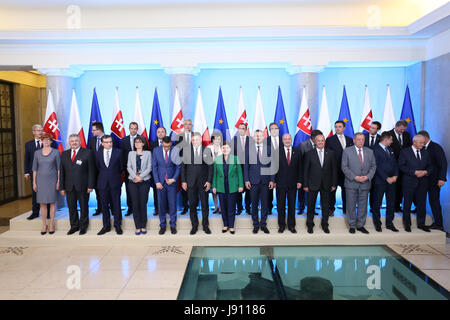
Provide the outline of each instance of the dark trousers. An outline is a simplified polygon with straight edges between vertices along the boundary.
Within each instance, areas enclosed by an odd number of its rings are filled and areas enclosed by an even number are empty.
[[[96,212],[103,212],[101,196],[101,192],[98,188],[94,189],[95,191],[97,203],[97,207]]]
[[[375,226],[381,226],[382,224],[380,220],[380,210],[382,202],[383,196],[386,195],[386,227],[393,226],[395,207],[396,187],[396,183],[391,184],[385,183],[387,184],[374,184],[373,193],[372,217]]]
[[[170,227],[176,228],[176,208],[177,186],[176,182],[169,186],[164,181],[162,190],[157,190],[158,202],[159,211],[160,227],[162,228],[166,227],[166,213],[168,213],[170,217]]]
[[[267,206],[268,199],[268,195],[269,191],[268,182],[263,184],[252,184],[250,191],[252,201],[251,204],[251,212],[253,224],[254,227],[266,227],[267,213],[268,204]],[[261,203],[261,219],[259,219],[258,212],[259,207],[259,203]]]
[[[346,195],[345,191],[344,182],[340,183],[338,185],[341,189],[341,195],[343,207],[343,212],[346,213]],[[333,191],[332,190],[330,197],[329,206],[329,210],[331,211],[335,211],[336,197],[336,193],[337,189]]]
[[[69,211],[70,224],[71,228],[75,228],[86,229],[88,228],[89,220],[89,207],[88,209],[89,194],[87,190],[81,191],[77,191],[74,189],[71,191],[67,191],[66,194],[67,203]],[[78,216],[77,205],[78,201],[80,208],[80,217]]]
[[[149,180],[136,183],[129,181],[128,186],[130,193],[131,200],[133,204],[133,216],[135,224],[136,229],[146,228],[147,224],[147,205],[150,186],[150,181]]]
[[[245,188],[243,193],[238,192],[236,196],[237,196],[237,200],[236,198],[237,204],[237,209],[239,212],[243,211],[242,200],[243,194],[245,194],[245,210],[248,212],[250,212],[251,199],[251,191]]]
[[[156,214],[157,213],[159,212],[158,203],[157,189],[153,179],[151,179],[151,187],[153,190],[154,206]]]
[[[126,199],[128,211],[128,213],[133,213],[134,211],[133,204],[133,200],[131,195],[130,192],[129,186],[131,182],[128,177],[128,175],[125,176],[125,181]]]
[[[297,190],[296,188],[290,188],[282,186],[277,186],[277,202],[278,222],[279,228],[286,228],[286,197],[287,199],[288,212],[287,217],[287,223],[288,229],[295,228],[296,223],[295,216],[295,205]]]
[[[369,194],[369,206],[372,211],[373,211],[374,197],[375,197],[374,192],[375,187],[374,189],[375,184],[373,179],[371,183],[371,188]]]
[[[440,188],[435,184],[431,186],[429,186],[428,192],[429,202],[432,212],[434,219],[434,223],[438,226],[443,226],[443,222],[442,209],[440,201],[440,192],[441,188]]]
[[[272,213],[270,212],[273,210],[274,204],[273,206],[274,193],[278,194],[278,193],[277,189],[271,189],[273,190],[269,190],[268,197],[268,213]],[[277,202],[278,204],[278,201]]]
[[[182,202],[183,210],[185,210],[187,211],[188,207],[189,209],[188,196],[188,192],[183,190],[182,188],[181,190],[182,198]]]
[[[103,227],[109,229],[111,228],[110,215],[110,209],[114,218],[114,227],[116,228],[121,226],[122,217],[120,201],[121,192],[121,188],[116,188],[112,189],[108,186],[104,189],[99,189],[100,196],[102,204]]]
[[[202,214],[202,224],[203,228],[207,227],[209,226],[209,222],[208,218],[209,212],[208,197],[209,193],[205,192],[204,183],[198,183],[193,185],[189,186],[187,191],[190,211],[190,216],[192,227],[196,229],[198,228],[199,222],[197,213],[197,209],[199,198],[200,197],[201,206]]]
[[[298,190],[298,207],[300,211],[304,211],[306,203],[307,203],[307,192],[305,192],[302,188]]]
[[[30,179],[32,194],[32,215],[37,216],[39,216],[40,210],[40,205],[36,200],[36,193],[33,189],[33,176],[31,173],[30,178]],[[47,204],[47,212],[49,216],[50,208],[50,204]]]
[[[330,203],[330,199],[333,192],[321,188],[320,190],[313,190],[309,189],[308,195],[307,212],[307,220],[306,225],[312,227],[315,225],[314,222],[315,209],[317,197],[320,191],[320,199],[322,216],[321,225],[324,227],[328,227],[328,223],[329,213],[330,210],[328,204]]]
[[[403,223],[405,227],[411,227],[411,222],[410,213],[413,200],[414,200],[416,205],[417,211],[416,216],[417,222],[417,226],[424,226],[426,217],[426,202],[427,188],[427,184],[423,182],[419,182],[419,185],[415,188],[411,188],[407,186],[403,186],[403,195],[404,199],[403,206]]]
[[[233,228],[234,228],[235,216],[236,200],[239,193],[239,192],[235,193],[218,193],[221,210],[224,227]]]
[[[396,186],[395,205],[395,211],[399,211],[400,208],[402,203],[403,197],[403,191],[402,178],[402,174],[403,173],[399,172],[398,177],[396,182]]]

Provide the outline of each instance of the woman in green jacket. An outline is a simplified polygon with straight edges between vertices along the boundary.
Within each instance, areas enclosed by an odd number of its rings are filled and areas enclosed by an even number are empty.
[[[235,218],[236,198],[238,192],[243,192],[244,184],[242,170],[237,156],[231,155],[231,147],[229,143],[225,142],[222,147],[223,154],[215,158],[214,160],[212,188],[214,194],[218,194],[222,213],[222,217],[224,225],[222,232],[224,233],[229,230],[231,234],[235,234],[234,224]]]

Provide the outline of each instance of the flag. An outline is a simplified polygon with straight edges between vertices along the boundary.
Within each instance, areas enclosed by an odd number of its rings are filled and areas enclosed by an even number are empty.
[[[276,109],[275,113],[274,122],[278,125],[279,129],[279,135],[281,138],[284,134],[289,133],[288,125],[287,124],[287,120],[285,112],[283,100],[281,90],[279,85],[278,87],[278,93]]]
[[[156,141],[158,140],[157,135],[157,129],[164,126],[163,123],[159,102],[157,91],[155,87],[154,96],[152,110],[150,126],[150,141]]]
[[[263,131],[264,135],[264,137],[268,137],[268,133],[267,126],[266,126],[264,114],[260,92],[260,87],[258,87],[257,95],[256,108],[253,124],[252,132],[254,136],[255,131],[259,129],[259,130]]]
[[[216,112],[214,126],[214,131],[218,131],[221,132],[223,139],[224,143],[226,141],[230,142],[231,140],[229,130],[225,108],[222,94],[221,87],[219,87],[219,93]]]
[[[395,126],[396,121],[391,99],[390,88],[388,84],[387,86],[387,92],[385,105],[382,124],[383,131],[387,131],[392,130]]]
[[[411,101],[409,88],[407,84],[405,95],[400,118],[401,120],[405,120],[408,124],[406,131],[410,133],[411,137],[413,137],[417,134],[413,111],[412,109],[412,105]]]
[[[52,135],[54,141],[56,142],[58,150],[60,151],[60,154],[64,151],[59,127],[58,126],[58,122],[55,110],[53,99],[53,97],[50,88],[49,90],[47,104],[45,118],[45,122],[44,126],[43,131]]]
[[[327,101],[326,94],[325,86],[323,86],[322,99],[321,106],[317,128],[317,129],[321,131],[325,137],[326,138],[332,136],[333,134],[332,128],[329,115],[328,105]]]
[[[122,113],[120,109],[118,94],[118,89],[116,86],[115,93],[115,104],[113,110],[112,122],[111,127],[111,135],[113,139],[114,145],[120,149],[121,141],[125,136],[125,134],[124,123]]]
[[[240,94],[239,98],[238,109],[237,111],[235,125],[233,129],[233,136],[236,136],[238,133],[239,124],[244,123],[247,125],[247,135],[249,134],[248,125],[248,123],[246,111],[243,98],[242,87],[240,87]]]
[[[206,121],[203,104],[201,94],[200,88],[199,86],[198,91],[198,92],[196,108],[194,119],[194,132],[199,132],[202,136],[202,144],[205,146],[209,145],[211,142],[209,131]]]
[[[93,136],[92,131],[92,124],[96,122],[102,122],[102,119],[99,107],[96,91],[95,87],[94,90],[92,103],[90,119],[89,126],[88,139],[88,143]]]
[[[359,131],[360,132],[364,133],[365,132],[369,132],[369,130],[373,120],[372,110],[370,106],[370,101],[368,88],[366,85],[365,90],[364,107],[361,119],[361,123]]]
[[[172,114],[171,131],[172,129],[171,136],[173,141],[175,140],[177,135],[183,133],[183,127],[184,129],[183,120],[183,115],[181,107],[180,99],[179,97],[178,90],[176,87],[175,92],[174,102]]]
[[[78,134],[80,137],[80,141],[82,149],[83,148],[87,148],[85,137],[79,114],[78,106],[74,89],[73,89],[71,105],[69,120],[68,126],[67,139],[67,146],[69,146],[69,136],[72,134]]]
[[[341,103],[340,112],[338,120],[342,121],[345,123],[345,127],[344,134],[345,135],[352,138],[354,137],[354,131],[349,108],[346,92],[345,86],[344,85],[343,91],[343,95]]]
[[[149,145],[149,141],[142,113],[140,100],[139,95],[138,87],[136,87],[136,98],[134,114],[133,119],[134,122],[138,123],[138,134],[146,139],[147,145],[148,147]]]
[[[296,148],[304,141],[310,138],[312,131],[312,124],[309,111],[308,104],[308,99],[305,86],[303,89],[302,96],[301,104],[299,112],[297,124],[296,129],[296,134],[294,140],[294,147]]]

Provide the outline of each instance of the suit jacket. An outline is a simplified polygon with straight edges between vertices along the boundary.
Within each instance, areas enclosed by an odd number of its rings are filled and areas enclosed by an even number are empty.
[[[102,144],[100,142],[99,148],[97,151],[96,147],[97,141],[97,137],[94,136],[89,139],[87,147],[94,153],[92,154],[97,154],[95,153],[99,150],[102,150],[103,148]]]
[[[150,144],[149,147],[149,151],[153,152],[154,149],[158,147],[159,147],[159,140],[155,140],[157,141],[150,141],[149,144]]]
[[[241,142],[241,138],[238,134],[237,136],[233,137],[233,146],[232,144],[233,150],[232,149],[233,155],[238,156],[239,161],[242,166],[243,166],[246,161],[246,154],[248,154],[250,137],[246,135],[245,142],[245,148],[244,152],[242,149]]]
[[[152,162],[152,155],[150,151],[144,150],[141,159],[140,177],[145,181],[149,180],[151,178]],[[128,153],[127,166],[128,180],[132,180],[136,177],[137,173],[136,156],[136,151],[131,151]]]
[[[417,159],[416,155],[411,147],[401,150],[398,162],[399,170],[403,173],[402,178],[402,184],[404,189],[406,188],[415,189],[419,184],[424,184],[428,187],[429,177],[433,172],[433,169],[430,156],[427,150],[420,150],[421,160]],[[427,170],[428,174],[421,178],[416,177],[414,173],[417,170]]]
[[[242,169],[238,157],[230,154],[229,157],[228,183],[229,187],[229,193],[237,193],[239,188],[244,188]],[[212,188],[216,188],[218,193],[225,193],[225,182],[223,170],[223,161],[224,157],[223,156],[218,156],[214,159],[213,172],[213,177]]]
[[[165,177],[167,173],[167,179],[172,179],[177,180],[180,174],[181,166],[180,150],[175,146],[171,146],[168,156],[168,164],[165,163],[165,158],[162,146],[153,149],[152,164],[153,176],[155,184],[158,183],[165,184]],[[177,187],[177,183],[173,183],[170,187]]]
[[[37,150],[36,145],[35,139],[26,142],[25,147],[24,170],[25,175],[26,174],[30,174],[32,177],[32,166],[34,158],[35,151]],[[54,140],[51,145],[51,147],[56,149],[57,148],[57,144]]]
[[[284,145],[281,145],[280,152],[279,163],[279,167],[277,172],[275,176],[275,182],[280,186],[285,187],[292,188],[296,189],[297,183],[301,183],[302,172],[301,153],[298,149],[291,146],[290,162],[288,166],[286,151],[285,150]]]
[[[374,146],[372,147],[370,147],[370,142],[371,138],[369,133],[367,132],[365,132],[364,135],[365,137],[364,146],[367,147],[371,148],[372,150],[374,149],[373,147],[377,145],[379,143],[380,139],[380,135],[378,134],[377,133],[375,137]]]
[[[315,149],[314,148],[311,142],[311,139],[307,139],[300,144],[299,148],[302,158],[306,155],[305,154],[311,150]]]
[[[75,157],[74,162],[72,162],[72,150],[70,149],[63,152],[61,156],[60,175],[60,190],[64,190],[68,192],[74,191],[81,192],[87,192],[87,188],[92,189],[95,187],[95,181],[96,177],[95,172],[95,163],[93,153],[88,149],[80,148]]]
[[[121,142],[121,148],[123,159],[123,163],[126,164],[128,160],[128,155],[130,151],[132,151],[131,141],[131,137],[132,136],[128,135],[124,137]],[[143,149],[144,150],[148,150],[147,142],[146,144],[145,142]],[[136,137],[141,136],[137,134]]]
[[[345,188],[353,189],[370,190],[371,186],[371,182],[375,174],[376,170],[376,161],[373,152],[370,148],[363,147],[363,165],[362,167],[355,147],[354,146],[346,148],[343,152],[341,168],[345,176]],[[360,183],[354,180],[355,176],[367,176],[368,180],[363,183]]]
[[[263,147],[261,161],[257,157],[256,145],[255,141],[251,138],[249,145],[249,147],[246,153],[245,158],[246,161],[244,165],[244,182],[248,182],[248,181],[252,184],[266,184],[268,185],[270,181],[275,181],[274,172],[272,175],[271,164],[271,157],[272,147],[263,141],[262,143]]]
[[[303,166],[302,187],[307,187],[312,190],[315,191],[322,189],[330,191],[332,186],[337,187],[338,177],[338,170],[334,152],[331,150],[324,149],[324,153],[323,166],[320,165],[320,161],[319,156],[316,149],[312,149],[304,155]]]
[[[269,136],[265,139],[267,143],[267,146],[271,148],[273,152],[274,151],[277,151],[280,152],[282,147],[283,147],[282,139],[279,135],[278,138],[278,146],[277,150],[274,149],[274,146],[272,142],[272,136]]]
[[[393,138],[393,143],[391,144],[391,148],[392,148],[397,159],[399,158],[400,152],[403,149],[408,148],[412,146],[412,142],[410,134],[406,131],[403,133],[402,138],[403,142],[403,146],[401,146],[399,142],[395,133],[395,129],[393,129],[389,131],[389,132]]]
[[[343,149],[339,140],[339,139],[335,133],[333,136],[327,138],[325,146],[327,150],[332,150],[336,158],[336,162],[338,170],[338,182],[339,184],[343,184],[345,179],[344,173],[342,172],[341,167],[342,155],[344,150]],[[344,135],[346,143],[346,147],[353,146],[353,140],[349,137]]]
[[[397,161],[394,154],[392,148],[387,147],[389,154],[385,151],[381,145],[377,144],[373,149],[374,156],[376,161],[376,167],[377,165],[376,172],[374,178],[374,184],[387,184],[389,183],[385,180],[389,177],[398,176],[399,172]]]
[[[197,159],[198,160],[194,159],[194,148],[195,147],[191,146],[190,152],[183,155],[183,163],[181,166],[181,181],[187,183],[188,187],[195,185],[199,183],[203,185],[207,182],[212,183],[213,167],[213,157],[211,152],[211,148],[200,146],[201,154],[201,160]]]
[[[122,172],[124,171],[123,158],[121,152],[121,150],[113,147],[112,149],[109,166],[107,168],[104,160],[104,156],[103,149],[98,151],[96,154],[96,165],[98,174],[97,179],[97,189],[105,189],[109,186],[111,189],[118,188],[120,189],[122,184]]]
[[[447,181],[446,177],[447,171],[447,161],[445,153],[442,147],[437,143],[431,141],[426,149],[429,154],[431,159],[431,163],[433,167],[433,171],[430,175],[430,185],[436,185],[439,180]]]

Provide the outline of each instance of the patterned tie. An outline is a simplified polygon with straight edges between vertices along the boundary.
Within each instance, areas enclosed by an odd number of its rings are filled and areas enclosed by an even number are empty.
[[[76,150],[73,150],[72,162],[74,162],[76,155]]]
[[[291,161],[290,156],[290,148],[288,148],[287,153],[287,161],[288,167],[290,164],[290,159]]]
[[[361,165],[362,168],[363,166],[363,160],[361,152],[361,150],[362,149],[358,148],[358,154]]]
[[[110,159],[110,150],[107,150],[106,157],[106,167],[109,167]]]

